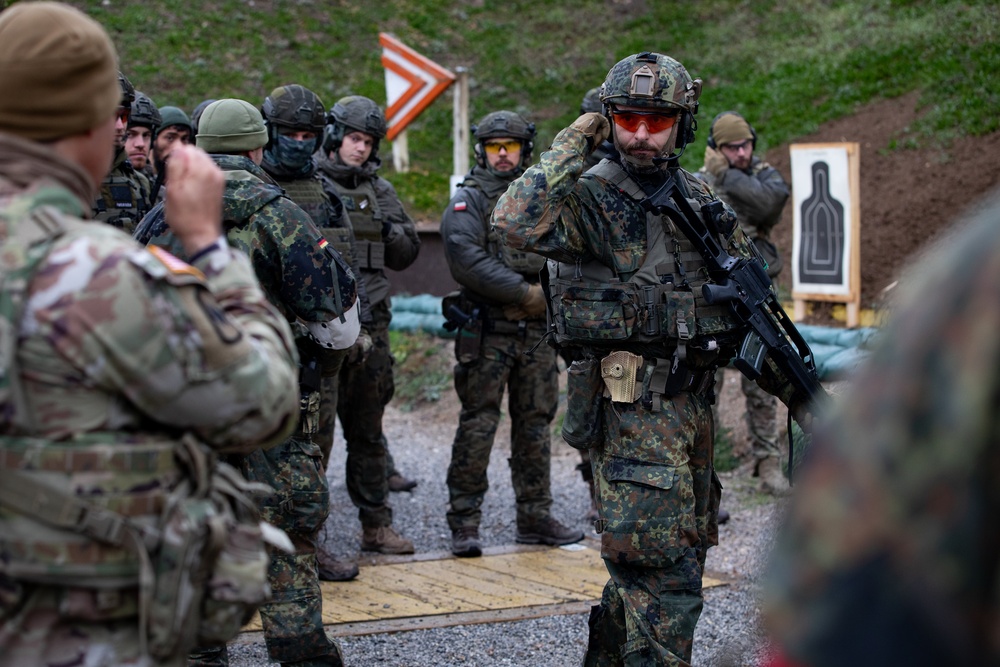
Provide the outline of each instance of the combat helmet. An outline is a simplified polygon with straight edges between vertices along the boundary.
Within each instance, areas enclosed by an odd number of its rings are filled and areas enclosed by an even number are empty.
[[[611,122],[610,113],[617,105],[667,111],[676,110],[680,113],[675,148],[681,152],[688,143],[692,143],[697,125],[694,117],[697,113],[702,84],[701,79],[692,79],[683,65],[669,56],[650,52],[644,52],[624,58],[611,68],[601,88],[600,99]]]
[[[582,99],[580,110],[580,114],[595,112],[601,113],[603,108],[600,96],[601,90],[600,86],[589,90]]]
[[[485,156],[484,142],[489,138],[508,137],[519,139],[522,145],[520,168],[524,168],[530,163],[536,129],[534,124],[529,122],[522,116],[516,112],[505,110],[499,110],[488,114],[470,128],[477,141],[474,147],[475,160],[480,167],[489,168]]]
[[[383,112],[373,100],[362,96],[348,96],[337,101],[327,117],[328,125],[324,134],[323,149],[328,153],[339,150],[345,136],[352,131],[359,131],[371,135],[373,139],[372,151],[369,160],[376,159],[380,140],[387,134],[387,124]]]
[[[154,131],[159,127],[162,122],[162,118],[160,112],[154,102],[146,95],[140,91],[136,91],[134,100],[131,105],[131,111],[128,123],[128,127],[141,126],[147,127]]]
[[[317,136],[315,150],[319,148],[326,123],[326,109],[319,97],[312,91],[298,84],[277,87],[265,99],[261,109],[268,131],[269,145],[274,142],[280,127],[314,132]]]
[[[119,69],[118,74],[118,79],[122,94],[121,102],[121,106],[130,110],[135,99],[135,88],[124,74]]]

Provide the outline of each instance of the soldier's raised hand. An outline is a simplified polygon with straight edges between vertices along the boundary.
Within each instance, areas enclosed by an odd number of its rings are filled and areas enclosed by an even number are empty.
[[[222,211],[224,184],[224,177],[222,172],[202,149],[189,145],[180,145],[172,151],[166,166],[169,185],[166,191],[165,204],[165,214],[167,222],[189,256],[217,241],[222,233]]]
[[[596,112],[589,112],[580,116],[572,123],[571,127],[578,129],[587,137],[590,150],[592,151],[609,137],[611,129],[608,121],[606,117],[600,113]]]

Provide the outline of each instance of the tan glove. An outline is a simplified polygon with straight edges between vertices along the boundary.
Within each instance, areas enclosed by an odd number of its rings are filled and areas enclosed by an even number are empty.
[[[529,288],[521,302],[517,304],[509,304],[504,307],[504,312],[506,319],[514,321],[539,317],[544,315],[546,307],[544,294],[540,285],[529,285]]]
[[[582,115],[572,123],[571,127],[578,129],[587,137],[591,152],[610,136],[610,124],[605,116],[597,112],[589,112]]]
[[[721,178],[729,168],[729,161],[722,152],[706,145],[704,163],[704,170],[717,178]]]

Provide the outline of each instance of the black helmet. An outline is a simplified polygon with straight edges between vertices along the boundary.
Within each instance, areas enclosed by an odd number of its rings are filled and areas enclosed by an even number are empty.
[[[264,101],[261,110],[268,127],[269,142],[273,142],[277,133],[277,127],[315,132],[317,136],[317,149],[326,125],[326,109],[319,97],[312,91],[298,84],[292,84],[275,88]]]
[[[580,110],[580,115],[587,113],[596,112],[601,113],[603,106],[600,97],[600,86],[589,90],[582,99]]]
[[[323,143],[323,150],[328,153],[339,150],[343,142],[344,136],[352,131],[359,131],[370,135],[374,138],[371,155],[368,160],[376,159],[380,140],[387,134],[387,124],[383,112],[373,100],[362,96],[348,96],[337,101],[327,118],[328,125],[325,131]]]
[[[203,101],[195,107],[190,118],[191,126],[191,132],[193,138],[197,135],[199,122],[201,117],[206,108],[217,100],[212,98]]]
[[[128,123],[128,127],[139,126],[147,127],[154,131],[158,128],[162,121],[162,117],[155,103],[146,95],[140,91],[136,91],[134,100],[131,105],[131,111]]]
[[[121,106],[130,109],[135,98],[135,88],[124,74],[119,69],[118,74],[118,79],[122,94]]]
[[[535,125],[516,112],[504,110],[488,113],[476,124],[472,125],[471,130],[477,141],[474,147],[474,153],[478,164],[482,167],[487,167],[484,145],[485,140],[492,138],[507,137],[521,140],[522,147],[520,168],[525,168],[530,162],[535,134]]]

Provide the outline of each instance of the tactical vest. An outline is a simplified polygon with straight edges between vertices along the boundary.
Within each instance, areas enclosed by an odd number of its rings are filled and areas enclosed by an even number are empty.
[[[313,221],[333,248],[338,251],[349,265],[353,265],[353,255],[351,251],[351,228],[333,226],[335,221],[330,200],[321,183],[317,178],[311,178],[277,181],[290,199],[309,214]]]
[[[137,179],[133,177],[134,171],[124,160],[116,166],[102,182],[99,194],[93,207],[94,219],[110,224],[131,234],[140,220],[148,211],[148,193],[144,192]]]
[[[382,228],[385,217],[378,203],[372,180],[359,180],[353,188],[349,188],[338,182],[334,182],[350,218],[354,234],[358,265],[361,270],[382,271],[385,267],[385,244],[382,238]]]
[[[539,273],[545,265],[545,259],[540,255],[515,249],[502,242],[501,236],[490,224],[489,215],[483,222],[486,227],[488,251],[491,255],[499,257],[505,265],[526,278],[528,282],[534,284],[539,281]],[[473,178],[466,178],[460,186],[478,190],[489,201],[484,210],[492,213],[499,198],[499,192],[494,198],[488,195],[477,180]]]
[[[645,349],[651,344],[668,351],[734,330],[738,326],[725,304],[709,305],[704,301],[701,288],[709,280],[704,260],[689,241],[663,216],[647,212],[647,253],[641,268],[630,276],[618,275],[613,268],[597,260],[581,261],[574,264],[549,262],[548,286],[556,343],[618,350]],[[601,178],[636,202],[646,199],[644,191],[616,162],[604,160],[588,172]],[[691,201],[693,208],[700,211],[702,202]]]

